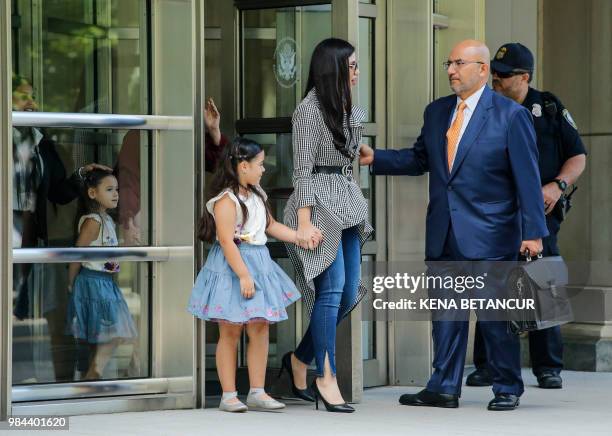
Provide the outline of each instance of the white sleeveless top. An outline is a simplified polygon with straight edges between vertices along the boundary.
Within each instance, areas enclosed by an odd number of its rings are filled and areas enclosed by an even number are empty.
[[[93,213],[82,216],[79,220],[78,231],[80,232],[82,224],[89,218],[93,219],[100,224],[100,229],[97,238],[89,244],[90,246],[101,247],[114,246],[118,246],[118,241],[115,228],[115,225],[111,217],[105,213]],[[82,266],[91,270],[107,272],[118,272],[118,265],[114,262],[83,262]]]
[[[231,190],[227,189],[210,199],[206,204],[206,210],[214,216],[214,203],[226,195],[235,202],[237,215],[234,235],[242,241],[254,245],[265,245],[267,241],[267,237],[265,233],[266,227],[266,210],[265,205],[261,198],[252,192],[246,197],[240,195],[240,198],[246,206],[248,211],[248,218],[246,223],[243,223],[243,216],[241,207],[235,194]],[[268,198],[261,188],[259,190],[265,199]]]

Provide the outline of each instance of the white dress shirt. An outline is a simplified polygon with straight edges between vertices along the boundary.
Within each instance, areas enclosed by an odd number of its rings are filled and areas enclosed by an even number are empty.
[[[455,154],[453,157],[453,163],[454,165],[454,160],[458,153],[462,137],[474,112],[483,92],[486,84],[470,96],[465,100],[462,100],[458,95],[456,104],[451,121],[450,126],[454,121],[456,117],[458,105],[463,101],[465,102],[466,106],[463,111],[463,122],[460,131],[456,149]]]

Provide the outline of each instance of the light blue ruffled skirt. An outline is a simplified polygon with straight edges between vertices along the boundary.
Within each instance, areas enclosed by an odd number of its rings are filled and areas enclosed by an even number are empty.
[[[137,331],[126,302],[118,286],[114,281],[111,273],[91,270],[83,267],[75,279],[72,292],[68,304],[66,333],[78,339],[84,340],[90,343],[107,343],[114,339],[132,339],[137,337]]]
[[[206,261],[196,279],[188,305],[188,311],[197,317],[206,320],[239,324],[257,321],[261,321],[274,323],[288,319],[286,307],[298,300],[301,296],[296,286],[276,262],[272,259],[266,246],[243,243],[239,245],[240,254],[248,269],[255,284],[255,295],[249,299],[242,297],[240,290],[240,281],[229,265],[219,244],[215,243],[209,253]]]

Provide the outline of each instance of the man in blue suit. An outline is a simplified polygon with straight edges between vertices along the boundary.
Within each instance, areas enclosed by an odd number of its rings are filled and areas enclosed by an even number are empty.
[[[542,238],[548,235],[538,167],[538,153],[532,119],[528,110],[509,99],[495,93],[486,85],[490,71],[490,52],[482,42],[467,39],[454,47],[445,65],[454,95],[438,99],[426,107],[421,133],[413,147],[399,150],[374,150],[362,144],[360,164],[371,165],[372,174],[417,176],[428,172],[430,201],[427,212],[426,235],[426,260],[431,261],[458,261],[473,260],[506,261],[516,260],[519,252],[536,254],[542,252]],[[433,373],[425,389],[418,393],[401,395],[400,404],[442,407],[457,407],[462,381],[468,333],[468,321],[443,321],[434,319],[432,325],[434,349]],[[488,410],[512,410],[519,406],[519,398],[524,389],[520,371],[520,346],[518,336],[509,333],[505,321],[482,321],[481,326],[486,345],[488,363],[492,372],[494,397],[488,405]]]

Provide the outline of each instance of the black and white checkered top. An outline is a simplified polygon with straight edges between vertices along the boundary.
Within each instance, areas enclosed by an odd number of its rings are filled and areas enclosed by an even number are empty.
[[[295,230],[298,224],[297,210],[304,207],[311,206],[311,223],[323,232],[323,242],[314,250],[307,250],[293,244],[287,244],[288,253],[296,271],[297,285],[303,296],[303,301],[310,317],[314,304],[315,294],[313,279],[329,267],[336,257],[343,230],[357,225],[361,246],[367,241],[374,231],[368,220],[368,205],[359,186],[353,178],[338,174],[313,173],[313,166],[344,166],[352,163],[358,154],[363,129],[361,122],[365,117],[365,110],[353,105],[350,121],[344,120],[344,131],[346,138],[350,140],[349,127],[352,132],[352,142],[349,146],[353,160],[341,154],[334,146],[332,134],[324,122],[314,87],[297,107],[292,117],[293,171],[293,193],[289,199],[284,212],[284,223]],[[366,289],[360,281],[358,297],[351,311],[366,293]]]

